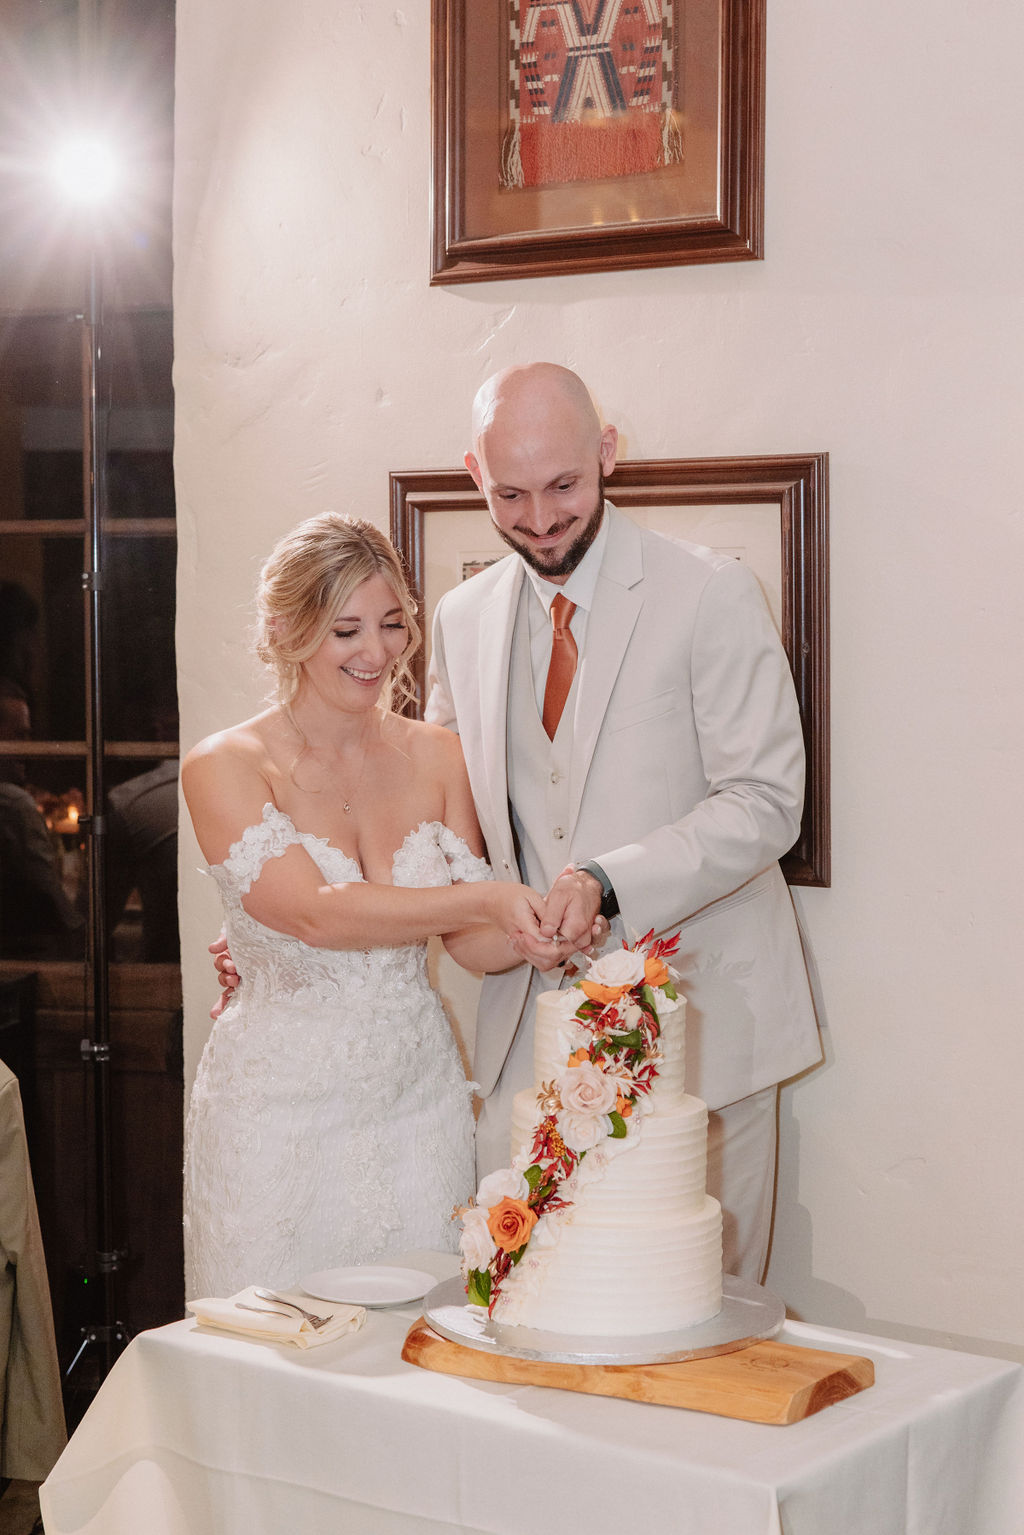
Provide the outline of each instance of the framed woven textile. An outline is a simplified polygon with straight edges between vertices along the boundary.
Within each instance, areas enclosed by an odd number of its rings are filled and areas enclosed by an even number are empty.
[[[828,455],[816,453],[760,457],[620,461],[606,483],[611,500],[640,524],[673,537],[707,545],[749,565],[759,581],[790,661],[802,723],[806,755],[806,790],[800,838],[781,863],[790,885],[828,886],[830,882],[830,784],[828,567]],[[437,603],[447,590],[509,552],[493,529],[483,496],[464,469],[395,472],[390,475],[391,539],[403,557],[421,606],[427,641],[412,661],[422,711],[432,618]]]
[[[433,182],[432,284],[442,284],[574,272],[749,259],[762,255],[763,216],[765,0],[432,0]]]

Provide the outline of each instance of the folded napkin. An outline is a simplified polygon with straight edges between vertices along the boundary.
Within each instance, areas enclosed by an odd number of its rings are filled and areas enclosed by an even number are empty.
[[[319,1316],[330,1315],[330,1322],[317,1329],[297,1312],[289,1311],[286,1306],[257,1296],[251,1286],[226,1299],[204,1298],[187,1302],[187,1308],[200,1324],[263,1341],[271,1340],[304,1349],[331,1342],[362,1327],[366,1314],[365,1308],[353,1305],[322,1302],[284,1290],[275,1292]],[[240,1302],[271,1313],[280,1312],[288,1315],[262,1314],[237,1308]]]

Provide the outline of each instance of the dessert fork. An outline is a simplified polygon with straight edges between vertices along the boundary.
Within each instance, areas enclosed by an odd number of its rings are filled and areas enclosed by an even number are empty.
[[[331,1316],[320,1316],[306,1310],[295,1302],[287,1299],[263,1287],[254,1287],[253,1292],[258,1298],[291,1307],[296,1311],[317,1330],[332,1320]]]

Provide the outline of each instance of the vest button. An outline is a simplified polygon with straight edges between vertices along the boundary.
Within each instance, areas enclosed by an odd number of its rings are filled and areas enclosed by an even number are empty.
[[[559,771],[555,770],[550,773],[550,780],[552,784],[558,784],[561,780],[562,776]]]
[[[553,836],[555,840],[560,840],[564,839],[565,833],[563,828],[559,827],[555,827],[553,831]]]

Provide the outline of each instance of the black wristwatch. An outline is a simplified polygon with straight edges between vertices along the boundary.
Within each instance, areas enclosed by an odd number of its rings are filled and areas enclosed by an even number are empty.
[[[602,893],[599,910],[599,914],[610,922],[619,912],[619,904],[612,884],[603,868],[597,862],[590,861],[576,865],[577,871],[587,873],[600,883]]]

